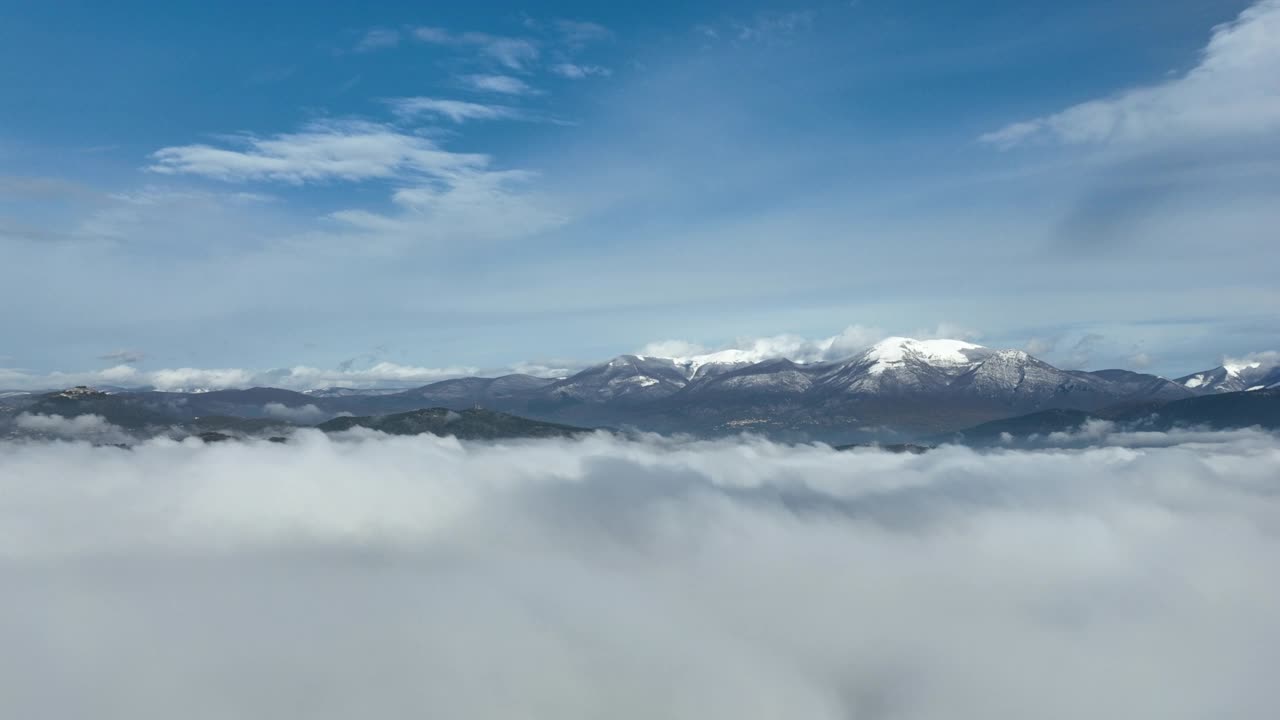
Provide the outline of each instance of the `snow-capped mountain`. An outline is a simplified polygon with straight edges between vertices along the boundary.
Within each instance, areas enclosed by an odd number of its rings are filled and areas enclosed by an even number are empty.
[[[822,384],[827,389],[848,394],[927,392],[948,387],[959,376],[977,366],[994,352],[984,347],[959,340],[918,340],[902,337],[891,337],[878,343],[850,360],[839,364],[822,378]]]
[[[750,430],[787,438],[853,441],[862,438],[916,436],[950,432],[994,420],[1049,410],[1149,412],[1185,398],[1280,385],[1276,364],[1230,364],[1174,381],[1128,370],[1081,371],[1060,369],[1021,350],[991,348],[960,340],[922,340],[894,336],[840,361],[803,362],[769,356],[771,347],[683,356],[623,355],[559,379],[514,375],[491,378],[456,378],[396,392],[375,394],[337,390],[304,394],[269,388],[192,393],[114,392],[107,396],[81,388],[54,394],[6,398],[0,404],[9,414],[25,411],[64,414],[77,408],[140,424],[229,416],[268,422],[315,422],[340,415],[370,416],[438,407],[459,410],[480,407],[530,418],[572,424],[712,435]]]
[[[910,432],[953,427],[1050,408],[1093,410],[1118,404],[1135,405],[1164,402],[1191,396],[1195,393],[1164,378],[1121,370],[1090,372],[1061,370],[1022,351],[994,349],[959,340],[921,340],[893,336],[842,362],[801,364],[780,358],[726,370],[709,377],[695,377],[687,386],[647,408],[651,415],[643,419],[657,427],[749,428],[766,431],[803,429],[821,434],[840,428],[895,428]]]
[[[671,360],[674,365],[682,370],[689,380],[696,380],[721,374],[769,360],[775,359],[758,350],[747,350],[735,348],[691,356],[663,358]]]
[[[1267,389],[1280,387],[1280,362],[1265,362],[1261,360],[1229,362],[1212,369],[1191,374],[1177,379],[1177,383],[1198,393],[1214,392],[1219,393]]]
[[[997,350],[958,340],[916,340],[908,338],[889,338],[828,372],[821,380],[821,388],[835,395],[950,398],[1014,407],[1040,407],[1048,404],[1064,407],[1089,407],[1127,396],[1173,399],[1189,396],[1190,392],[1162,378],[1126,371],[1081,372],[1061,370],[1021,350],[1007,349]]]

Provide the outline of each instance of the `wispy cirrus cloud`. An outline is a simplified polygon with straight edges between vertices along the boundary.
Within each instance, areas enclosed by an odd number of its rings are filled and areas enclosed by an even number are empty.
[[[413,118],[423,116],[433,116],[445,118],[455,123],[460,123],[472,120],[487,120],[516,119],[522,117],[521,112],[515,108],[506,106],[449,99],[426,97],[406,97],[391,99],[388,103],[396,115],[403,118]]]
[[[195,145],[165,148],[153,154],[152,172],[196,175],[229,182],[272,181],[297,185],[334,181],[397,181],[390,197],[395,207],[391,212],[344,207],[325,214],[322,219],[337,222],[300,235],[296,241],[399,250],[433,242],[461,242],[524,237],[563,224],[568,219],[528,189],[537,172],[514,168],[495,168],[489,155],[446,151],[431,138],[390,125],[363,121],[328,121],[308,125],[300,131],[267,137],[232,137],[230,147]],[[512,108],[430,98],[405,98],[391,101],[393,109],[404,118],[431,115],[452,120],[515,118],[520,114]]]
[[[741,43],[785,43],[798,33],[809,30],[813,27],[816,17],[816,12],[812,10],[794,10],[790,11],[762,11],[748,17],[737,17],[718,22],[701,23],[694,27],[695,32],[711,42],[724,40]]]
[[[535,235],[565,224],[570,220],[553,202],[529,190],[529,185],[537,176],[536,172],[521,170],[491,171],[459,174],[443,183],[424,183],[397,189],[391,197],[396,209],[388,213],[361,209],[343,210],[331,214],[330,218],[342,224],[346,233],[354,233],[356,237],[376,238],[379,242],[406,245],[425,241],[454,244],[481,241],[507,240]]]
[[[408,173],[447,175],[483,169],[489,162],[489,157],[479,154],[450,152],[442,149],[432,139],[407,133],[387,125],[364,121],[315,121],[296,133],[283,133],[268,137],[244,136],[230,138],[229,147],[198,144],[163,148],[153,153],[149,170],[155,173],[196,175],[227,181],[276,181],[294,184],[335,180],[355,181],[392,178]]]
[[[590,21],[566,19],[559,19],[554,22],[554,27],[564,42],[574,49],[579,48],[591,43],[609,40],[614,37],[613,32],[607,27],[599,23]]]
[[[366,31],[354,47],[355,52],[370,52],[378,50],[393,48],[399,45],[402,36],[398,30],[389,28],[375,28]]]
[[[597,65],[583,64],[565,62],[555,64],[550,67],[551,72],[562,77],[570,79],[581,79],[592,76],[605,77],[611,76],[612,72],[609,68]]]
[[[539,45],[535,41],[525,38],[511,37],[479,32],[469,32],[455,33],[440,27],[423,26],[415,28],[411,31],[411,36],[417,41],[435,45],[474,48],[486,58],[512,70],[524,70],[540,56]]]
[[[468,88],[476,91],[518,96],[538,94],[539,91],[522,80],[508,75],[482,74],[462,75],[459,79]]]
[[[1052,114],[1010,124],[978,137],[981,142],[1006,149],[1034,142],[1053,142],[1065,144],[1135,143],[1190,138],[1233,137],[1280,131],[1280,42],[1280,0],[1262,0],[1242,12],[1235,20],[1215,27],[1194,69],[1163,83],[1127,90],[1106,98],[1085,102]]]

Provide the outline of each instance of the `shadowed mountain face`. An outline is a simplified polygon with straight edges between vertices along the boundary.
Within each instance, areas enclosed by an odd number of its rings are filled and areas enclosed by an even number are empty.
[[[457,378],[403,391],[374,393],[336,389],[308,394],[270,388],[191,393],[73,391],[0,397],[0,421],[24,412],[67,416],[95,414],[126,428],[210,422],[210,418],[237,418],[296,425],[313,425],[343,416],[374,417],[438,407],[458,411],[482,408],[540,421],[585,427],[605,426],[712,436],[752,431],[778,438],[835,442],[896,441],[957,431],[984,423],[1052,410],[1086,413],[1150,412],[1171,402],[1223,391],[1223,383],[1166,380],[1157,376],[1118,369],[1090,372],[1061,370],[1022,351],[990,349],[962,341],[890,338],[845,361],[803,364],[780,358],[749,364],[736,357],[723,362],[624,355],[557,380],[517,374],[494,378]],[[1220,369],[1222,377],[1251,382],[1270,377],[1262,372]]]

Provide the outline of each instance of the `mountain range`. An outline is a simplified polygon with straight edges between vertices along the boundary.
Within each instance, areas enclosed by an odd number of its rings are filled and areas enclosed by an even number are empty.
[[[578,427],[610,427],[711,437],[749,431],[784,440],[818,440],[835,443],[896,442],[950,433],[993,422],[1050,411],[1096,416],[1146,412],[1184,400],[1227,393],[1256,392],[1280,387],[1280,368],[1259,363],[1226,365],[1173,379],[1121,369],[1090,371],[1061,369],[1019,350],[989,348],[959,340],[919,340],[895,336],[841,361],[800,363],[785,359],[760,360],[732,352],[689,358],[622,355],[560,379],[517,374],[491,378],[465,377],[397,391],[336,388],[306,393],[270,388],[184,393],[131,390],[96,391],[87,388],[45,393],[11,393],[0,397],[0,426],[22,415],[99,415],[120,428],[140,428],[196,424],[208,430],[242,426],[263,429],[317,424],[346,416],[373,417],[433,408],[456,411],[478,408],[540,421]]]

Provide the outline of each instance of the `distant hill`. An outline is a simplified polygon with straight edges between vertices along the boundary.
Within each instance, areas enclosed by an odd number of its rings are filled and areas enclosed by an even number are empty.
[[[432,408],[388,415],[334,418],[317,426],[323,432],[338,432],[363,427],[395,435],[415,435],[427,433],[440,436],[453,436],[463,440],[571,437],[592,432],[590,429],[533,420],[495,411],[479,409],[452,410],[444,408]]]
[[[1189,398],[1158,404],[1146,403],[1109,408],[1093,413],[1075,410],[1054,409],[983,423],[956,433],[933,437],[934,441],[957,441],[969,444],[985,444],[998,441],[1003,434],[1019,437],[1077,430],[1087,421],[1093,419],[1113,421],[1125,429],[1160,431],[1181,427],[1202,427],[1215,430],[1237,429],[1256,426],[1270,430],[1280,429],[1280,389],[1223,393]]]
[[[132,430],[164,426],[173,422],[176,416],[173,412],[148,400],[145,393],[116,394],[103,392],[82,386],[31,397],[27,403],[20,407],[21,412],[42,415],[55,415],[69,418],[84,415],[94,415],[101,416],[112,425]]]

